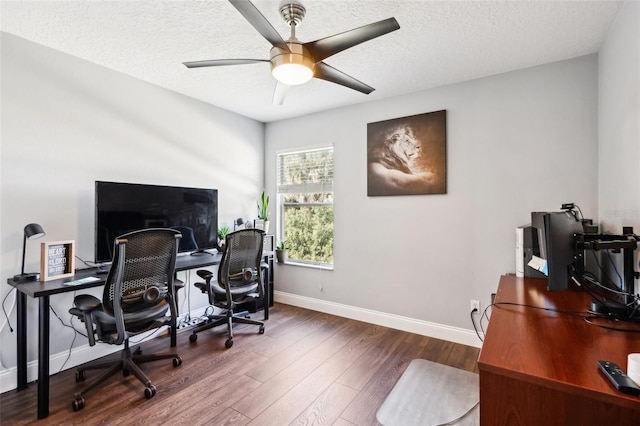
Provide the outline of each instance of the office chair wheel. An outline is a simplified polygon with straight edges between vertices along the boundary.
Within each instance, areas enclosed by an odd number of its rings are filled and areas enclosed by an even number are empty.
[[[123,376],[126,377],[130,375],[130,371],[127,369],[123,369],[122,372]]]
[[[225,346],[227,349],[232,347],[233,345],[233,340],[231,339],[227,339],[225,342]]]
[[[144,393],[145,397],[148,399],[152,398],[156,393],[156,387],[153,385],[149,385],[149,386],[145,388]]]
[[[136,355],[142,355],[143,353],[142,349],[140,348],[142,347],[138,347],[134,352],[133,354]]]
[[[86,377],[86,372],[83,370],[77,370],[76,373],[76,377],[75,375],[76,382],[80,382],[85,381]]]
[[[173,358],[173,366],[176,367],[180,366],[182,363],[182,358],[180,356],[176,356],[178,357]]]
[[[197,334],[191,334],[189,337],[189,341],[192,342],[196,342],[198,337]]]
[[[264,326],[260,326],[259,330],[259,334],[264,334],[265,330]]]
[[[77,397],[72,403],[72,407],[73,411],[78,411],[84,408],[85,404],[85,399],[81,397]]]

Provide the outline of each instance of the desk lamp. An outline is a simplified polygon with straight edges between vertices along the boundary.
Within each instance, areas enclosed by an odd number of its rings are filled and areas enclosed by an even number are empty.
[[[32,223],[25,226],[24,231],[21,274],[17,275],[13,277],[14,282],[18,282],[35,281],[39,279],[39,273],[24,273],[25,258],[26,248],[26,243],[27,239],[35,239],[43,237],[45,233],[43,229],[40,225],[35,223]]]
[[[238,218],[234,221],[234,231],[242,225],[243,225],[244,221],[242,217]]]

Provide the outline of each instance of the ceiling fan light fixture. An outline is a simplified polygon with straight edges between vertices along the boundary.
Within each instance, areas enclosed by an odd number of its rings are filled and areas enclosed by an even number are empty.
[[[309,56],[304,54],[304,49],[300,44],[290,43],[289,45],[291,52],[285,52],[275,47],[272,50],[271,64],[273,76],[279,81],[287,85],[299,85],[305,83],[313,78],[315,65]]]
[[[305,83],[313,77],[313,71],[304,65],[292,63],[287,64],[282,64],[273,68],[272,73],[277,80],[288,85],[299,85]]]

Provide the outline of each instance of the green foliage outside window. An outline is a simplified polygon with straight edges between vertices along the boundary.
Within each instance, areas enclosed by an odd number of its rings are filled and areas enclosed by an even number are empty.
[[[298,205],[289,202],[285,204],[284,209],[285,239],[289,248],[289,258],[313,262],[333,264],[333,205],[307,204]]]

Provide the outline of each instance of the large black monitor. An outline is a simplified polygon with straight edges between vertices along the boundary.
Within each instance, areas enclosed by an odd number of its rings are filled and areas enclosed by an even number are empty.
[[[97,263],[111,261],[114,239],[118,236],[133,230],[161,227],[174,228],[182,233],[179,249],[180,252],[199,252],[217,247],[218,205],[217,189],[207,189],[112,182],[95,181],[95,259]]]
[[[557,291],[566,290],[570,279],[576,272],[583,269],[583,259],[582,250],[578,248],[578,236],[584,232],[582,223],[569,211],[561,212],[532,212],[532,226],[538,229],[538,233],[540,245],[540,255],[547,263],[548,291]]]

